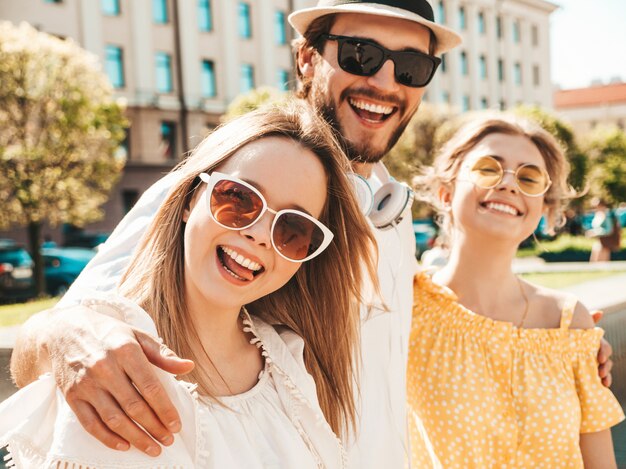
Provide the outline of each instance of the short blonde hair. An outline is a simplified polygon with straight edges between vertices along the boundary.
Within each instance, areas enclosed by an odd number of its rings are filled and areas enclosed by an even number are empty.
[[[444,235],[449,235],[452,221],[447,210],[439,199],[438,192],[440,187],[453,185],[466,155],[481,141],[487,136],[493,134],[501,134],[526,137],[535,145],[543,158],[552,184],[543,199],[548,209],[546,218],[548,230],[553,233],[555,229],[563,225],[564,221],[563,213],[564,205],[563,201],[577,196],[576,191],[567,183],[570,167],[561,146],[553,136],[536,123],[527,119],[503,113],[492,114],[475,118],[463,125],[441,149],[431,167],[424,167],[414,181],[417,197],[429,203],[437,210],[439,221]]]

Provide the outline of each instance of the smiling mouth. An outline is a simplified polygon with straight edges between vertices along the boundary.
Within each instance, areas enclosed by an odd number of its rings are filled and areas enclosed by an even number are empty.
[[[262,265],[248,258],[231,248],[224,246],[218,246],[217,252],[218,258],[224,270],[237,280],[249,282],[251,281],[265,270]]]
[[[503,213],[514,216],[518,217],[524,215],[515,208],[507,204],[495,202],[485,201],[487,202],[480,202],[480,206],[488,210]]]
[[[356,98],[348,98],[348,103],[355,113],[364,120],[373,123],[380,123],[385,121],[395,113],[399,109],[395,106],[375,104]]]

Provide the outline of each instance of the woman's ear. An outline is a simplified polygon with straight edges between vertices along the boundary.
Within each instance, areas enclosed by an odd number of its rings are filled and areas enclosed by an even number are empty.
[[[311,47],[304,47],[304,46],[299,49],[297,56],[297,65],[300,72],[302,76],[310,78],[314,76],[315,66],[314,59],[317,53],[315,49]]]
[[[450,210],[452,198],[452,193],[451,188],[447,185],[441,185],[437,191],[437,196],[441,205],[443,206],[445,210]]]

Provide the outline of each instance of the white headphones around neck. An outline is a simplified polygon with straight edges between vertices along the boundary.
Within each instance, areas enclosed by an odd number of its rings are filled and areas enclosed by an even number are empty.
[[[374,173],[382,180],[388,179],[389,181],[381,186],[375,193],[367,180],[363,177],[355,173],[350,173],[348,176],[353,184],[357,200],[364,215],[367,216],[376,228],[383,230],[389,229],[398,224],[402,221],[404,212],[407,206],[411,206],[414,199],[414,193],[407,184],[398,182],[391,177],[384,166],[379,164],[374,167]]]

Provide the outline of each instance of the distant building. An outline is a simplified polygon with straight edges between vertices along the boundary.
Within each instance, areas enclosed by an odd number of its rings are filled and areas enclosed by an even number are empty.
[[[231,100],[240,93],[262,85],[288,89],[294,86],[293,62],[290,46],[293,33],[286,20],[291,10],[314,6],[316,0],[0,0],[0,18],[17,23],[25,20],[42,31],[64,38],[71,38],[101,58],[103,67],[115,89],[116,95],[126,101],[131,125],[122,149],[128,160],[124,175],[105,207],[106,219],[90,226],[89,231],[110,231],[150,185],[168,171],[216,125]],[[450,105],[461,111],[488,108],[508,109],[522,102],[552,108],[552,90],[550,77],[549,16],[558,6],[545,0],[432,0],[436,20],[460,32],[465,44],[447,54],[425,97],[430,103]],[[24,230],[1,235],[25,239]],[[56,241],[61,241],[60,232],[50,231]]]
[[[554,108],[560,116],[571,124],[575,132],[582,134],[589,132],[599,125],[609,126],[614,125],[623,130],[626,128],[626,83],[610,83],[612,84],[592,86],[584,88],[554,91]]]

